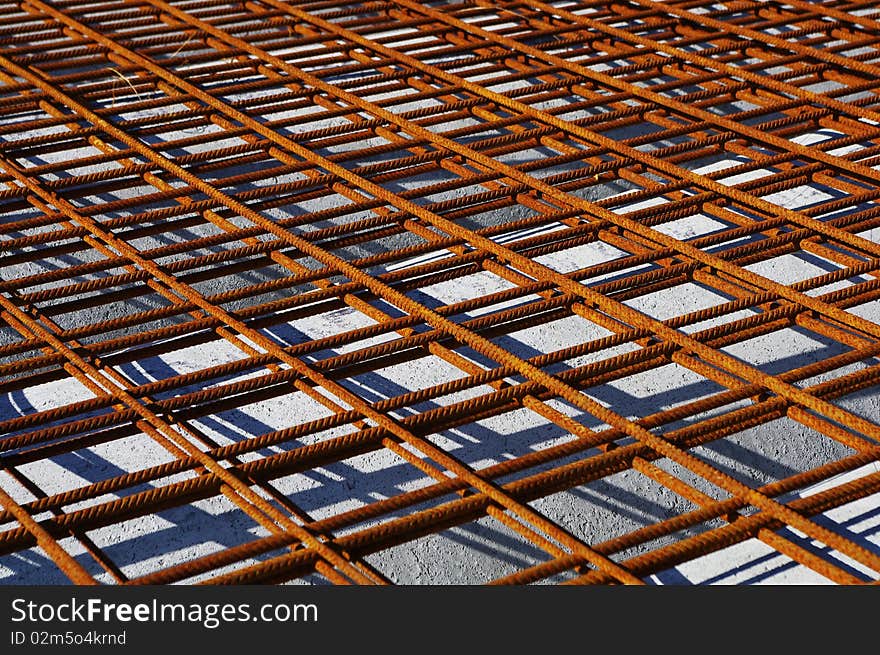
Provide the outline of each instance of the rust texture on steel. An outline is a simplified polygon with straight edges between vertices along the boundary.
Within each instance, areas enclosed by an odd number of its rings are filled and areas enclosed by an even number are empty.
[[[382,584],[407,581],[407,552],[439,582],[448,566],[430,538],[479,539],[477,550],[514,551],[478,581],[505,584],[541,582],[635,584],[751,539],[834,583],[863,583],[880,579],[880,550],[828,513],[880,494],[880,426],[876,412],[880,347],[880,201],[880,11],[866,1],[465,0],[460,2],[224,0],[19,0],[0,4],[0,563],[9,568],[36,556],[75,584],[274,583],[295,580]],[[805,466],[784,465],[776,433]],[[750,437],[755,471],[738,458]],[[633,497],[653,509],[634,518]],[[803,342],[822,346],[782,357]]]

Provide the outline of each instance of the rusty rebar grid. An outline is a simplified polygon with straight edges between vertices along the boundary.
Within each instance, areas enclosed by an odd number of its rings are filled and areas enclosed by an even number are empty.
[[[835,583],[864,583],[880,579],[880,549],[833,512],[880,496],[878,398],[880,345],[880,9],[862,1],[596,2],[513,0],[332,2],[109,0],[23,0],[0,4],[0,275],[0,564],[15,583],[35,559],[80,584],[432,581],[640,583],[749,539]],[[448,575],[460,550],[437,551],[437,538],[470,543],[495,563]]]

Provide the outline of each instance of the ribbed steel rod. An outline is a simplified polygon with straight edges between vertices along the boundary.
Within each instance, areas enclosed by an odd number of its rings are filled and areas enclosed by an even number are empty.
[[[74,583],[275,582],[319,576],[334,583],[386,583],[409,579],[395,565],[397,552],[478,524],[527,545],[529,555],[491,571],[485,582],[633,583],[752,539],[832,582],[851,584],[880,579],[880,553],[858,535],[819,516],[877,496],[880,417],[858,403],[878,389],[880,273],[880,94],[880,19],[851,13],[866,2],[570,2],[562,0],[329,2],[270,0],[18,0],[0,19],[0,464],[0,561],[34,547]],[[251,528],[243,542],[177,562],[118,555],[106,539],[122,525],[211,501]],[[626,488],[625,472],[643,483],[624,492],[655,504],[674,499],[663,516],[605,522],[586,502],[558,515],[557,493]],[[326,471],[360,471],[364,461],[381,462],[417,486],[382,484],[383,471],[363,473],[352,496],[322,508]],[[778,457],[776,425],[797,425],[804,469],[752,479],[747,473]],[[767,434],[760,460],[725,464],[709,448],[736,449],[752,430]],[[105,457],[126,463],[53,480],[50,467]],[[662,407],[617,400],[645,388],[680,399]],[[813,353],[775,361],[794,335],[823,345]],[[536,445],[515,427],[535,423],[563,437]],[[457,441],[477,430],[480,449]],[[806,549],[792,529],[821,543]],[[134,442],[148,455],[132,460]]]

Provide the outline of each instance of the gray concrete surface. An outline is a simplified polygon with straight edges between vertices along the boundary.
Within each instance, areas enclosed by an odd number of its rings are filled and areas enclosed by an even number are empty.
[[[250,540],[266,532],[219,496],[90,533],[129,577],[184,561]],[[544,559],[544,555],[496,520],[487,518],[371,556],[370,561],[396,582],[418,584],[476,583],[490,579]],[[691,509],[686,501],[637,472],[631,471],[536,501],[534,507],[592,544]],[[848,454],[847,448],[784,418],[695,450],[700,457],[753,486],[785,477]],[[276,486],[316,519],[426,484],[426,477],[384,450],[278,481]],[[521,410],[432,436],[434,441],[473,466],[480,467],[573,437],[530,411]],[[49,493],[172,459],[169,454],[142,434],[22,468]],[[653,577],[655,583],[698,583],[819,582],[813,573],[751,541]],[[629,416],[640,416],[718,392],[718,387],[674,363],[664,368],[589,390],[590,395]],[[223,444],[327,414],[325,407],[299,393],[221,413],[196,422],[197,426]],[[791,368],[838,353],[840,346],[799,329],[791,329],[730,347],[728,352],[773,372]],[[368,400],[379,399],[461,376],[461,372],[434,356],[352,378],[347,384]],[[136,384],[244,356],[236,347],[219,340],[119,368]],[[520,356],[530,356],[604,334],[601,328],[573,317],[505,336],[499,343]],[[0,397],[0,419],[61,405],[92,395],[79,383],[71,379]],[[722,302],[723,297],[693,284],[631,301],[638,310],[661,319]],[[350,308],[268,329],[278,341],[292,343],[368,324],[372,321]],[[876,551],[880,546],[880,498],[873,498],[828,514],[821,521],[845,530]],[[51,584],[67,582],[39,549],[0,558],[0,583]],[[508,283],[486,272],[421,290],[418,297],[428,304],[453,302],[508,287]],[[822,272],[828,264],[814,257],[792,255],[750,267],[767,277],[787,283]],[[106,307],[85,307],[64,316],[61,325],[70,327],[163,305],[168,301],[152,295]],[[616,257],[616,249],[606,244],[592,244],[539,258],[558,271],[567,271]],[[195,285],[207,295],[282,275],[278,267]],[[705,216],[665,224],[657,228],[682,239],[713,230],[716,224]],[[791,208],[805,207],[823,196],[822,188],[804,187],[773,196],[772,201]],[[876,389],[847,397],[845,406],[875,421],[880,420]],[[407,235],[345,251],[353,258],[413,243],[417,238]],[[475,228],[521,217],[520,207],[478,216],[465,223]],[[591,428],[602,424],[562,402],[553,402],[555,407]],[[64,543],[102,581],[110,581],[71,539]],[[719,497],[719,490],[666,462],[662,464],[708,493]],[[0,484],[22,501],[31,497],[6,474],[0,472]],[[610,185],[591,189],[586,197],[596,199],[623,192],[626,187]],[[880,305],[873,303],[853,311],[880,322]],[[46,268],[89,260],[93,253],[45,263]],[[0,270],[0,275],[18,277],[38,270],[32,266]],[[731,159],[700,163],[703,171],[736,164]],[[195,228],[173,236],[185,240],[206,233],[207,228]],[[143,249],[168,243],[163,239],[145,239],[137,245]],[[0,340],[18,340],[18,336],[4,326]],[[463,397],[459,395],[438,400],[446,404]],[[628,554],[658,545],[652,542]]]

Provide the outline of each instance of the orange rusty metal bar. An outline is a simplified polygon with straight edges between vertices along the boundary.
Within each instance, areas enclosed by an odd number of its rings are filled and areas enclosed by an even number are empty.
[[[333,582],[394,582],[385,561],[363,558],[486,517],[551,557],[506,578],[521,583],[556,574],[591,582],[640,582],[653,573],[751,536],[837,583],[869,581],[880,572],[880,555],[809,516],[876,493],[877,481],[869,475],[802,502],[778,497],[877,460],[878,424],[832,400],[877,384],[874,368],[843,372],[877,352],[880,326],[859,310],[880,297],[876,206],[877,106],[871,54],[840,54],[880,40],[870,17],[849,23],[837,10],[789,6],[693,14],[688,6],[645,1],[583,5],[577,14],[536,1],[462,4],[225,2],[23,0],[0,27],[1,106],[22,120],[0,125],[0,217],[3,320],[20,337],[0,346],[0,389],[15,395],[36,385],[78,380],[96,397],[0,417],[0,461],[35,499],[0,512],[0,554],[40,544],[73,580],[87,581],[54,540],[78,534],[99,565],[136,583],[201,578],[218,582],[280,581],[317,572]],[[88,532],[223,493],[270,535],[152,572],[120,567]],[[530,502],[629,469],[702,509],[603,542],[536,511]],[[860,453],[791,477],[788,485],[754,488],[688,451],[784,416]],[[321,519],[303,510],[273,480],[380,449],[432,483]],[[473,466],[431,435],[524,410],[576,439],[497,464]],[[53,494],[40,492],[38,465],[55,455],[111,447],[139,431],[165,446],[172,460]],[[641,419],[595,400],[591,390],[676,364],[723,391]],[[221,412],[300,393],[330,410],[325,418],[287,416],[287,427],[224,446],[197,425]],[[776,375],[726,351],[796,326],[845,350],[814,365]],[[358,376],[426,358],[442,360],[465,376],[373,401],[359,390]],[[119,367],[211,342],[213,332],[243,357],[142,385]],[[508,335],[571,317],[610,334],[529,358],[502,344]],[[342,307],[375,323],[293,345],[278,341],[273,329]],[[694,283],[732,300],[665,320],[629,305]],[[611,559],[625,545],[719,517],[732,523],[632,560]],[[511,286],[435,307],[416,299],[434,284],[454,285],[481,271]],[[832,263],[831,271],[790,284],[750,268],[803,252]],[[615,247],[623,256],[561,272],[543,261],[591,245]],[[811,207],[791,209],[768,198],[816,182],[840,195]],[[775,532],[794,527],[866,567],[848,569]],[[666,230],[673,221],[699,220],[701,211],[722,223],[707,235],[681,239]],[[350,434],[269,456],[259,450],[342,427]],[[265,271],[281,276],[207,294],[198,287]],[[161,304],[101,321],[93,311],[141,299]],[[726,171],[694,172],[701,159],[729,153],[745,161]],[[100,494],[181,476],[186,479],[107,502]],[[467,221],[515,207],[526,215],[474,230]],[[611,427],[597,431],[559,410],[560,400]],[[582,196],[620,180],[624,193],[592,201]],[[464,391],[478,395],[426,410],[419,404]],[[717,110],[730,97],[752,106],[729,119]],[[622,140],[609,135],[647,122],[658,130]],[[837,135],[813,146],[799,143],[819,125]],[[840,86],[826,93],[809,86],[826,73]],[[599,356],[595,364],[559,369],[568,359]],[[830,381],[806,387],[798,379],[832,373]],[[722,321],[703,331],[684,329],[701,321]],[[784,40],[764,30],[791,24]],[[41,507],[52,510],[51,519],[29,519]],[[322,349],[344,347],[346,352],[324,357]],[[431,506],[392,519],[421,502]],[[659,464],[674,461],[686,477]],[[348,255],[364,245],[375,255]],[[709,33],[729,25],[729,38]]]
[[[769,511],[778,512],[787,517],[787,521],[791,522],[812,535],[823,535],[822,539],[830,543],[841,544],[846,543],[839,539],[836,535],[818,526],[811,525],[809,521],[804,521],[795,514],[765,498],[760,498],[757,494],[734,479],[708,467],[698,460],[685,453],[679,452],[674,447],[670,447],[667,443],[640,429],[636,426],[608,411],[603,408],[597,403],[575,392],[569,388],[563,387],[558,384],[548,383],[544,381],[552,379],[542,372],[529,365],[525,362],[516,358],[511,358],[509,354],[501,352],[501,356],[495,355],[498,351],[491,343],[475,335],[471,335],[456,328],[455,324],[446,321],[439,316],[427,309],[416,306],[416,312],[432,318],[440,319],[444,324],[448,326],[450,333],[459,338],[459,334],[467,335],[463,340],[479,350],[484,349],[487,355],[494,356],[499,361],[512,360],[516,362],[515,366],[534,379],[543,383],[546,387],[556,390],[558,387],[560,395],[570,401],[615,426],[628,425],[630,434],[651,444],[661,452],[675,460],[688,462],[687,466],[693,470],[699,471],[701,475],[714,482],[721,482],[721,486],[739,491],[752,498],[757,505]],[[459,474],[469,475],[466,469],[455,464],[445,464],[453,461],[433,447],[420,442],[419,448],[436,460],[438,459],[444,463],[447,467]],[[517,512],[529,517],[529,520],[536,523],[546,530],[551,532],[556,529],[543,519],[524,507],[518,504],[514,504]],[[859,561],[874,562],[875,557],[864,549],[853,545],[843,547],[847,552],[852,553]],[[236,206],[224,199],[223,202],[232,208],[237,210],[243,215],[258,223],[262,223],[271,231],[271,223],[267,224],[262,222],[259,216],[250,212],[243,206]],[[404,308],[408,309],[414,305],[395,291],[389,289],[386,294],[378,293],[387,297],[395,298],[394,302]],[[352,279],[365,278],[362,274],[358,276],[358,271],[341,260],[337,260],[339,269],[347,273]],[[475,485],[479,489],[491,494],[492,490],[497,494],[497,489],[490,485],[485,485],[478,477],[474,477]],[[178,176],[194,185],[197,189],[200,185],[197,179],[190,181],[189,176],[184,171],[180,170],[179,172],[170,167],[168,169],[178,174]],[[314,249],[310,249],[300,246],[300,248],[306,252],[313,252],[318,260],[325,259],[328,263],[333,260],[329,258],[327,253],[317,254],[321,252]],[[425,216],[425,212],[420,212],[418,207],[409,203],[403,203],[401,208],[410,208],[417,215]],[[297,245],[297,240],[282,231],[275,233],[282,237],[286,236],[288,241],[293,245]],[[387,419],[383,421],[381,415],[371,415],[369,410],[365,410],[370,417],[382,423],[388,424]],[[200,97],[198,90],[191,88],[187,88],[188,85],[177,83],[195,96]],[[338,167],[326,166],[329,170],[340,173],[342,177],[346,177]],[[368,183],[366,184],[360,183],[366,190],[372,192],[375,187]],[[297,152],[298,148],[291,142],[284,144],[289,146],[292,151]],[[349,403],[351,395],[343,393],[341,396]],[[858,417],[854,416],[848,420],[851,422],[862,422]],[[90,112],[80,109],[81,113],[92,119]],[[443,219],[436,217],[438,220],[432,222],[443,225]],[[471,238],[473,242],[482,245],[481,240]],[[334,384],[332,388],[335,394],[337,389],[342,389]],[[138,149],[136,143],[128,143],[131,147]],[[365,282],[365,285],[374,289],[369,282]],[[328,383],[318,382],[328,388]],[[814,398],[812,403],[808,403],[808,405],[817,404]],[[408,440],[403,434],[399,434],[404,440]],[[800,395],[797,390],[793,390],[794,394]],[[605,560],[604,565],[608,565],[611,563]],[[35,84],[40,85],[36,80],[32,80]],[[805,304],[810,307],[810,303],[808,300]],[[567,282],[571,282],[566,278],[561,278]],[[295,365],[285,359],[284,362]],[[121,139],[125,140],[125,136],[120,136]],[[90,30],[82,30],[85,31],[92,33]],[[492,250],[491,245],[487,250]],[[511,261],[516,261],[512,256]],[[658,328],[658,333],[663,334]],[[475,344],[480,342],[480,347]],[[274,62],[274,58],[270,59],[266,58]],[[547,273],[553,273],[548,269]],[[234,324],[226,320],[230,325]],[[253,336],[259,338],[258,334]],[[449,230],[452,234],[455,231]],[[11,67],[11,63],[6,66]],[[401,205],[398,201],[396,204]],[[159,276],[155,272],[153,274]],[[249,332],[248,336],[252,336]],[[773,388],[769,384],[768,387]],[[409,435],[411,439],[413,435]],[[880,561],[879,557],[876,561]]]
[[[626,227],[637,234],[644,233],[665,245],[669,245],[689,255],[693,254],[697,258],[720,270],[742,278],[752,283],[763,285],[784,297],[817,311],[847,323],[851,323],[875,335],[880,334],[880,327],[847,313],[825,306],[802,294],[793,294],[790,289],[736,267],[729,266],[722,260],[708,256],[701,251],[689,247],[675,239],[667,238],[653,230],[644,231],[637,223],[615,215],[610,212],[598,211],[599,215],[609,221]],[[425,218],[434,224],[442,227],[451,235],[462,232],[456,227],[440,217],[426,212],[413,203],[386,193],[379,187],[364,180],[359,180],[358,177],[322,158],[313,156],[321,165],[360,186],[369,193],[376,195],[418,216]],[[524,259],[488,240],[474,235],[470,240],[474,244],[522,266],[523,270],[538,269],[550,279],[560,284],[560,288],[572,290],[572,292],[594,302],[600,307],[609,305],[607,299],[600,297],[596,298],[586,289],[577,285],[571,287],[571,281],[546,268]],[[292,244],[299,244],[299,240],[283,230],[278,230],[270,223],[249,211],[239,203],[232,204],[224,199],[224,203]],[[513,169],[494,162],[488,161],[477,153],[461,147],[440,137],[436,137],[438,144],[466,153],[475,161],[499,167],[511,178],[516,179],[523,177]],[[712,361],[723,360],[732,371],[743,371],[742,365],[719,353],[709,350],[701,350],[697,347],[694,351]],[[274,133],[267,133],[266,136],[280,143],[296,154],[308,156],[302,149],[290,140]],[[559,193],[552,187],[533,179],[528,181],[539,191],[556,197]],[[195,96],[217,105],[217,101],[185,83],[177,83]],[[333,263],[343,272],[355,271],[352,279],[362,278],[354,267],[347,266],[344,261],[336,259]],[[645,317],[618,304],[617,310],[624,316],[635,317],[636,324]],[[679,334],[674,336],[672,332],[662,330],[662,325],[653,328],[661,335],[674,341],[679,341],[686,338]],[[225,111],[235,118],[251,124],[255,130],[263,132],[260,127],[230,108]],[[867,423],[854,416],[846,419],[856,423],[869,433],[879,434]],[[879,249],[876,245],[843,232],[845,243],[855,238],[856,242],[868,244],[872,250]],[[764,376],[768,388],[779,391],[778,383]],[[142,151],[146,156],[150,156],[149,149],[134,143],[128,143],[132,147]],[[316,258],[322,259],[314,248],[300,246],[301,250],[310,254],[315,253]],[[188,182],[190,177],[182,169],[178,171],[175,166],[173,171]],[[160,76],[172,77],[157,67],[148,64],[148,68],[153,69]],[[377,108],[375,112],[379,115],[393,119],[393,115]],[[785,390],[794,397],[804,398],[796,389]],[[576,198],[571,201],[576,205],[582,205],[586,211],[592,207],[588,203],[576,202]],[[200,183],[196,178],[190,182],[197,188],[205,188],[204,183]],[[266,59],[283,67],[283,63],[274,57],[267,56]],[[358,100],[349,94],[339,95],[348,100]],[[303,78],[313,83],[317,80],[302,73]],[[829,409],[833,413],[839,413],[839,409],[822,408],[824,412]],[[140,59],[133,53],[128,54],[133,59]],[[837,230],[832,230],[832,234],[836,237]],[[421,133],[421,131],[411,128],[414,132]],[[829,228],[816,228],[823,231]],[[808,406],[813,402],[806,400]],[[406,300],[402,299],[404,303],[409,304]],[[391,293],[399,298],[401,296]],[[97,39],[102,40],[97,34]],[[49,12],[53,13],[50,7]],[[96,115],[95,119],[100,120]]]

